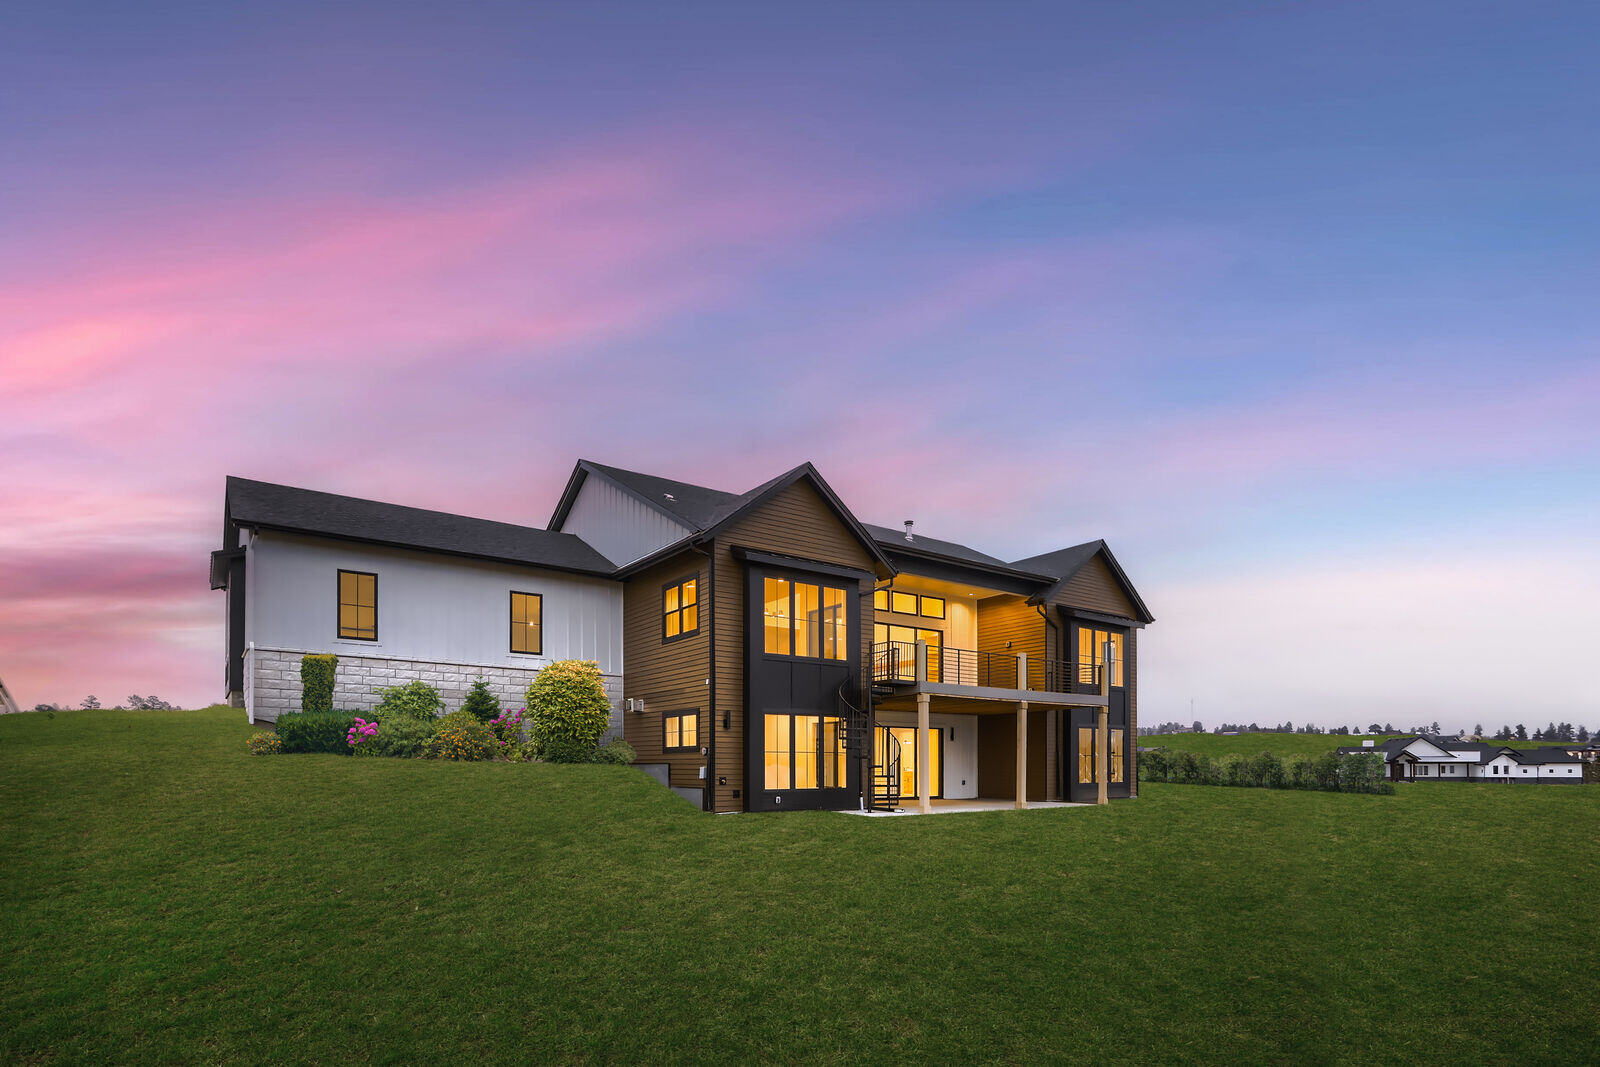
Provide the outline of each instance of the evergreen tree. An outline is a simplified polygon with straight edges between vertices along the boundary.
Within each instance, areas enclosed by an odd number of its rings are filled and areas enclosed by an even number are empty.
[[[481,722],[487,723],[499,716],[500,712],[499,702],[494,696],[484,680],[480,678],[472,684],[460,710],[470,713]]]
[[[1474,737],[1483,737],[1484,729],[1481,723],[1474,726]]]
[[[1520,741],[1524,741],[1528,740],[1528,736],[1527,731],[1524,725],[1519,723],[1515,728],[1515,738]]]
[[[1577,730],[1576,737],[1579,742],[1588,742],[1590,738],[1590,733],[1586,726],[1580,725]]]
[[[96,696],[89,694],[81,703],[81,708],[90,710],[95,709],[99,709],[101,706]]]

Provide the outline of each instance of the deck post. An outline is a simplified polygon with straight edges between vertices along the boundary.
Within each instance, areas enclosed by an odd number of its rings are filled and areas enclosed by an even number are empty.
[[[918,803],[920,813],[926,814],[932,812],[931,799],[930,758],[931,747],[930,714],[931,695],[925,692],[921,692],[916,695],[917,705],[917,781],[919,798]]]
[[[1016,657],[1016,671],[1017,675],[1016,688],[1020,690],[1025,690],[1029,689],[1028,680],[1028,659],[1026,653],[1019,653]]]
[[[1109,698],[1114,667],[1114,645],[1108,640],[1103,647],[1101,678],[1101,692],[1107,701],[1097,709],[1097,736],[1095,760],[1095,773],[1097,781],[1097,804],[1104,805],[1108,803],[1109,751]]]
[[[1015,808],[1024,810],[1027,806],[1027,737],[1028,703],[1020,700],[1017,705],[1016,793]]]

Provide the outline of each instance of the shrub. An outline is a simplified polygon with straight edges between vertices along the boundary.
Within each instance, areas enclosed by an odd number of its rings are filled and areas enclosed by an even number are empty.
[[[1382,784],[1384,760],[1376,752],[1347,754],[1339,758],[1337,768],[1338,787],[1341,791],[1352,792],[1380,792],[1375,786]]]
[[[528,691],[526,705],[532,715],[529,724],[531,741],[543,758],[556,762],[580,762],[576,760],[556,760],[549,754],[548,746],[559,743],[566,746],[559,750],[566,754],[580,750],[592,752],[610,721],[611,710],[598,664],[592,661],[565,660],[554,662],[539,671]]]
[[[435,737],[436,720],[425,720],[392,717],[379,722],[376,733],[353,749],[354,755],[399,758],[415,758],[431,756]]]
[[[558,737],[544,742],[539,751],[539,755],[545,762],[567,764],[591,763],[595,761],[597,750],[594,745],[563,737]]]
[[[415,680],[402,686],[384,687],[374,690],[382,697],[373,712],[381,723],[390,718],[407,718],[417,720],[434,720],[444,713],[444,703],[436,689],[419,680]]]
[[[632,763],[636,757],[636,753],[632,746],[622,739],[617,739],[597,749],[594,755],[594,762],[606,764],[626,765]]]
[[[375,721],[369,721],[357,716],[353,721],[353,725],[346,731],[347,743],[354,750],[376,735],[379,724]]]
[[[257,755],[279,754],[282,750],[282,744],[280,739],[274,732],[262,731],[251,736],[246,743],[251,753]]]
[[[518,709],[514,711],[507,711],[490,720],[487,724],[494,734],[502,757],[511,760],[522,760],[528,755],[523,725],[525,716],[525,709]]]
[[[1312,771],[1312,761],[1306,757],[1297,757],[1288,767],[1288,787],[1298,789],[1311,789],[1315,787]]]
[[[438,724],[433,745],[434,750],[440,758],[467,761],[486,760],[493,759],[499,746],[492,730],[469,712],[459,711],[444,717]]]
[[[354,724],[355,714],[347,711],[286,713],[278,718],[276,732],[281,744],[281,751],[285,753],[328,753],[349,754],[350,748],[347,731]]]
[[[308,713],[327,713],[332,711],[336,669],[338,656],[330,654],[313,654],[303,656],[300,670],[302,685],[302,711]]]
[[[1169,756],[1164,750],[1156,749],[1139,755],[1138,764],[1138,777],[1140,781],[1163,782],[1168,781]]]
[[[472,684],[460,710],[472,714],[481,722],[488,723],[500,715],[499,701],[495,697],[484,680],[480,678]]]

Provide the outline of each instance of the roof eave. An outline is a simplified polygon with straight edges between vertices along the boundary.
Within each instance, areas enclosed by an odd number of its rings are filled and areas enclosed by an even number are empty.
[[[614,568],[590,568],[546,562],[533,562],[506,556],[457,550],[341,534],[282,524],[246,519],[236,519],[239,525],[258,529],[330,539],[348,543],[369,544],[388,548],[485,561],[532,569],[547,570],[584,576],[608,578],[614,574]]]

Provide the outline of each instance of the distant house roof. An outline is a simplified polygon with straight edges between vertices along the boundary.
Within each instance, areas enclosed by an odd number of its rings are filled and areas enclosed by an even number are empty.
[[[575,535],[304,489],[230,476],[226,482],[226,516],[236,525],[294,532],[585,574],[609,576],[616,569],[611,562]]]

